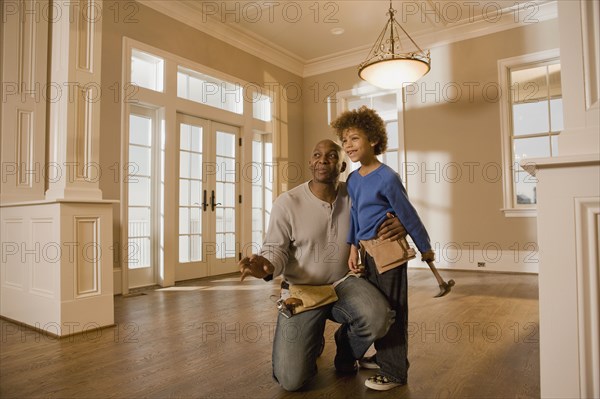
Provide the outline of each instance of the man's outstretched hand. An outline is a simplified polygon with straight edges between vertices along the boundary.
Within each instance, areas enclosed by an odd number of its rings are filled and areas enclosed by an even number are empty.
[[[378,230],[378,238],[383,240],[388,239],[391,241],[395,241],[407,235],[407,233],[404,227],[400,222],[399,219],[392,214],[388,212],[387,214],[387,218],[381,225]]]
[[[246,257],[239,261],[238,265],[242,274],[241,277],[241,282],[248,276],[252,276],[256,278],[263,278],[274,273],[274,268],[270,261],[263,257],[255,254],[249,257]]]

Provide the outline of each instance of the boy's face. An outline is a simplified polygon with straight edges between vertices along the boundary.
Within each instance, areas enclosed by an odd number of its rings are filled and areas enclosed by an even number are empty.
[[[337,183],[340,173],[344,171],[346,164],[343,162],[341,154],[341,148],[331,140],[323,140],[316,145],[312,153],[309,163],[309,167],[313,175],[313,181],[326,184]]]
[[[350,159],[354,162],[359,162],[363,163],[366,161],[370,161],[374,158],[376,158],[374,151],[375,143],[370,142],[366,134],[363,130],[355,128],[348,128],[343,132],[342,139],[342,147]]]

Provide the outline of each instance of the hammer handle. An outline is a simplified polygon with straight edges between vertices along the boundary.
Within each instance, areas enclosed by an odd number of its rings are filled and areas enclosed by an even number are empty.
[[[445,282],[437,270],[433,262],[434,261],[427,261],[427,263],[429,267],[433,273],[438,283],[438,285],[442,286],[447,284]]]

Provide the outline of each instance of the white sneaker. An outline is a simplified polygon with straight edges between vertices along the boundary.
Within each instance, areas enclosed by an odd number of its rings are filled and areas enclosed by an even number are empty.
[[[387,377],[382,375],[378,374],[369,378],[365,382],[365,386],[371,389],[381,391],[386,391],[405,384],[390,381]]]

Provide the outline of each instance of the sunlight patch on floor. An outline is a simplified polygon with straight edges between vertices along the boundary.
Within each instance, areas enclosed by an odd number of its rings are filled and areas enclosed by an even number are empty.
[[[219,279],[213,280],[210,281],[213,282],[240,282],[240,278],[239,276],[237,277],[231,277]]]
[[[263,284],[259,285],[243,285],[229,286],[231,285],[223,286],[215,286],[204,289],[207,290],[222,290],[227,291],[240,290],[258,290],[271,289],[274,287],[271,285],[267,284],[261,285]]]
[[[208,288],[205,286],[175,286],[173,287],[169,287],[157,289],[156,291],[193,291]]]

